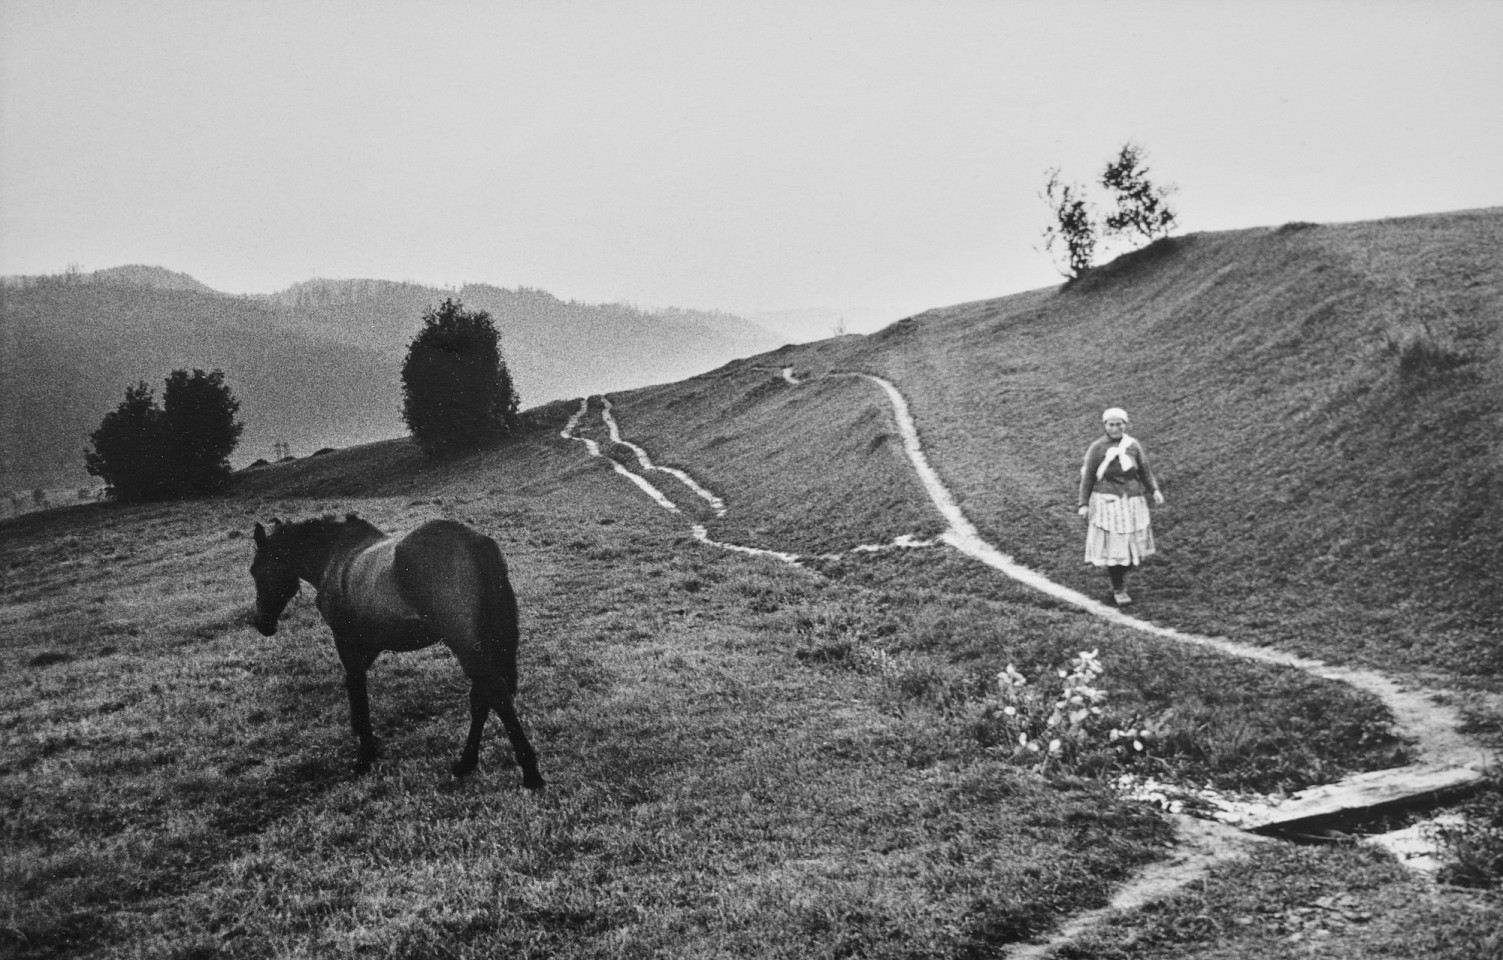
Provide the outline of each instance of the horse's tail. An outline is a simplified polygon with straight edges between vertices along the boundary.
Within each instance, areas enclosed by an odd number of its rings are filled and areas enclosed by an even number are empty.
[[[488,659],[515,694],[517,689],[517,657],[520,640],[519,607],[509,577],[508,567],[497,543],[483,534],[479,539],[479,572],[482,578],[479,614],[481,621],[477,626]]]

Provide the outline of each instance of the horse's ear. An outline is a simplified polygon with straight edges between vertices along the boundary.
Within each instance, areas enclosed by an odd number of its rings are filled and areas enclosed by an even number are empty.
[[[261,523],[257,522],[254,528],[254,541],[258,547],[264,544],[266,537],[266,532]]]

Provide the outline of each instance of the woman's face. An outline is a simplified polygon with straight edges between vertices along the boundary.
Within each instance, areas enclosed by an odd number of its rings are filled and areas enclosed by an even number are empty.
[[[1104,427],[1108,437],[1114,440],[1119,440],[1123,435],[1127,427],[1127,421],[1117,418],[1113,418],[1104,421]]]

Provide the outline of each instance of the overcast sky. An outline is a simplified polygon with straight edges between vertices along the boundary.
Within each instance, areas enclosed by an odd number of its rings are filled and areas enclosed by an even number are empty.
[[[1059,282],[1038,238],[1048,216],[1039,195],[1046,167],[1087,182],[1128,138],[1145,146],[1155,180],[1175,183],[1183,232],[1372,218],[1503,205],[1503,2],[966,2],[962,0],[510,2],[0,0],[0,274],[41,273],[145,263],[185,272],[227,293],[269,292],[315,276],[539,287],[566,299],[740,311],[826,307],[868,322]]]

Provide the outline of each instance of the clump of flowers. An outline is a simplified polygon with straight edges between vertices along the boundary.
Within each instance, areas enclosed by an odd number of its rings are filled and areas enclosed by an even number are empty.
[[[1013,760],[1040,771],[1076,768],[1088,754],[1110,756],[1146,752],[1153,732],[1136,724],[1122,730],[1110,723],[1103,710],[1108,694],[1098,683],[1105,670],[1095,650],[1080,653],[1052,678],[1047,674],[1032,685],[1011,663],[997,675],[995,692],[981,701],[979,725],[983,740]]]
[[[881,648],[863,643],[855,646],[852,652],[852,659],[859,670],[875,674],[890,680],[894,680],[900,677],[904,669],[903,661]]]

